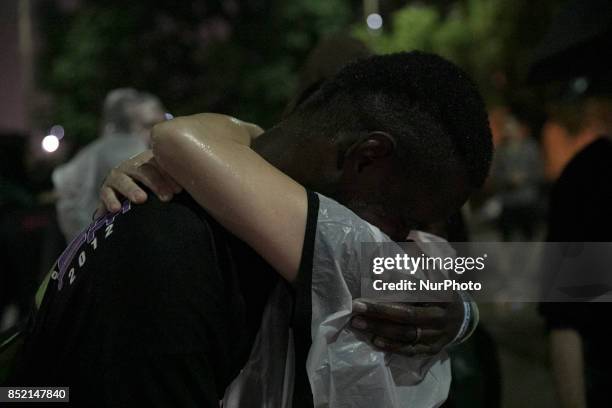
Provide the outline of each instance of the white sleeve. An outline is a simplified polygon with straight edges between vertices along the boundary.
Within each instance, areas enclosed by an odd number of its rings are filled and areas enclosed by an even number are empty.
[[[327,197],[319,195],[319,207],[313,259],[313,269],[318,268],[320,273],[328,275],[335,272],[342,276],[353,298],[363,297],[360,286],[366,272],[371,279],[372,275],[370,270],[363,270],[366,264],[360,264],[365,261],[371,260],[375,257],[392,258],[407,251],[409,255],[416,256],[422,252],[430,256],[443,257],[455,255],[455,251],[444,239],[429,233],[413,230],[407,238],[415,244],[407,247],[401,247],[378,228],[364,220],[346,207]],[[445,271],[436,270],[428,271],[417,269],[410,273],[410,277],[416,279],[442,280],[448,277]],[[414,299],[405,299],[409,301],[418,301]]]
[[[75,156],[71,161],[60,166],[53,172],[52,177],[57,198],[56,207],[60,228],[68,243],[87,226],[91,223],[93,214],[97,203],[97,187],[95,183],[95,169],[97,164],[96,145],[84,149]]]
[[[407,357],[395,354],[388,354],[374,348],[357,333],[348,328],[352,311],[352,299],[360,294],[360,263],[362,243],[382,242],[394,244],[386,235],[345,207],[326,197],[319,195],[319,205],[311,281],[312,318],[311,323],[312,345],[308,355],[307,370],[312,389],[315,407],[332,406],[375,406],[380,408],[421,407],[438,407],[446,398],[450,384],[450,366],[448,358],[444,352],[432,357]]]
[[[360,263],[362,259],[363,244],[382,243],[394,245],[393,241],[385,234],[376,227],[362,219],[346,207],[327,197],[319,195],[319,207],[313,259],[313,275],[318,272],[319,277],[324,278],[334,273],[343,278],[353,298],[360,297]],[[315,281],[313,276],[313,287]]]

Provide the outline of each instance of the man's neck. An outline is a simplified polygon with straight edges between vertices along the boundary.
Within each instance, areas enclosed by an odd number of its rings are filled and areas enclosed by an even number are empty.
[[[265,132],[253,142],[252,148],[272,165],[305,187],[329,196],[335,198],[337,187],[334,174],[338,170],[334,167],[335,161],[335,155],[333,147],[321,143],[317,144],[313,141],[303,142],[299,135],[288,134],[278,126]]]
[[[278,134],[280,131],[276,128],[272,128],[261,135],[252,142],[251,148],[275,167],[284,173],[290,175],[292,172],[292,167],[295,165],[290,158],[292,152],[283,151],[282,135]]]

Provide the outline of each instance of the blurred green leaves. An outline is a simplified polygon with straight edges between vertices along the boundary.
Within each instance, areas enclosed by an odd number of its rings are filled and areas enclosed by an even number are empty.
[[[411,2],[387,15],[383,32],[371,33],[360,18],[361,0],[230,0],[175,2],[156,0],[80,0],[76,9],[61,10],[55,0],[40,0],[38,12],[44,46],[37,65],[39,88],[50,96],[49,111],[38,117],[41,128],[59,122],[67,129],[67,137],[81,146],[97,137],[101,104],[106,93],[115,87],[131,86],[157,94],[174,115],[206,111],[229,113],[266,127],[275,123],[295,88],[298,71],[307,54],[323,35],[348,29],[379,53],[416,49],[438,53],[458,63],[475,79],[489,102],[504,101],[522,85],[531,49],[545,28],[556,0],[474,0]]]
[[[535,2],[524,0],[466,0],[455,2],[444,8],[431,4],[409,4],[393,13],[384,33],[373,33],[359,23],[354,29],[354,34],[379,53],[386,53],[417,49],[439,54],[459,64],[473,77],[489,102],[494,103],[506,99],[516,86],[522,85],[531,50],[545,28],[556,1],[546,0]]]
[[[78,9],[63,11],[51,0],[42,0],[39,13],[45,45],[38,64],[38,87],[51,97],[50,111],[38,118],[42,127],[61,122],[72,141],[81,146],[97,137],[101,104],[106,93],[115,87],[130,86],[157,94],[173,114],[186,114],[204,111],[229,113],[268,127],[276,122],[294,89],[298,70],[306,55],[322,35],[340,30],[355,19],[350,0],[269,0],[265,1],[231,0],[184,2],[169,2],[158,0],[137,0],[129,2],[94,0],[82,0]]]

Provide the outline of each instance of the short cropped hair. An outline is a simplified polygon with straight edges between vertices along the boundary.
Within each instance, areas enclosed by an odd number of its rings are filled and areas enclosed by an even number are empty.
[[[493,151],[492,138],[484,102],[475,85],[465,72],[455,65],[439,56],[425,52],[413,51],[364,58],[346,66],[330,79],[296,110],[307,116],[314,112],[324,116],[316,123],[326,127],[327,135],[348,130],[358,132],[385,131],[397,140],[399,158],[413,171],[422,170],[423,176],[434,177],[449,170],[451,163],[459,163],[465,171],[469,188],[473,189],[481,187],[488,175]]]

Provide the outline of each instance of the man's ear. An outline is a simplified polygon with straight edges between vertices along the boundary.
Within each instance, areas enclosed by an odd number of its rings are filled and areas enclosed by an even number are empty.
[[[381,161],[381,160],[388,161],[391,159],[396,148],[396,141],[390,134],[380,131],[373,131],[362,137],[347,149],[344,156],[344,166],[349,165],[358,173],[368,166]]]

